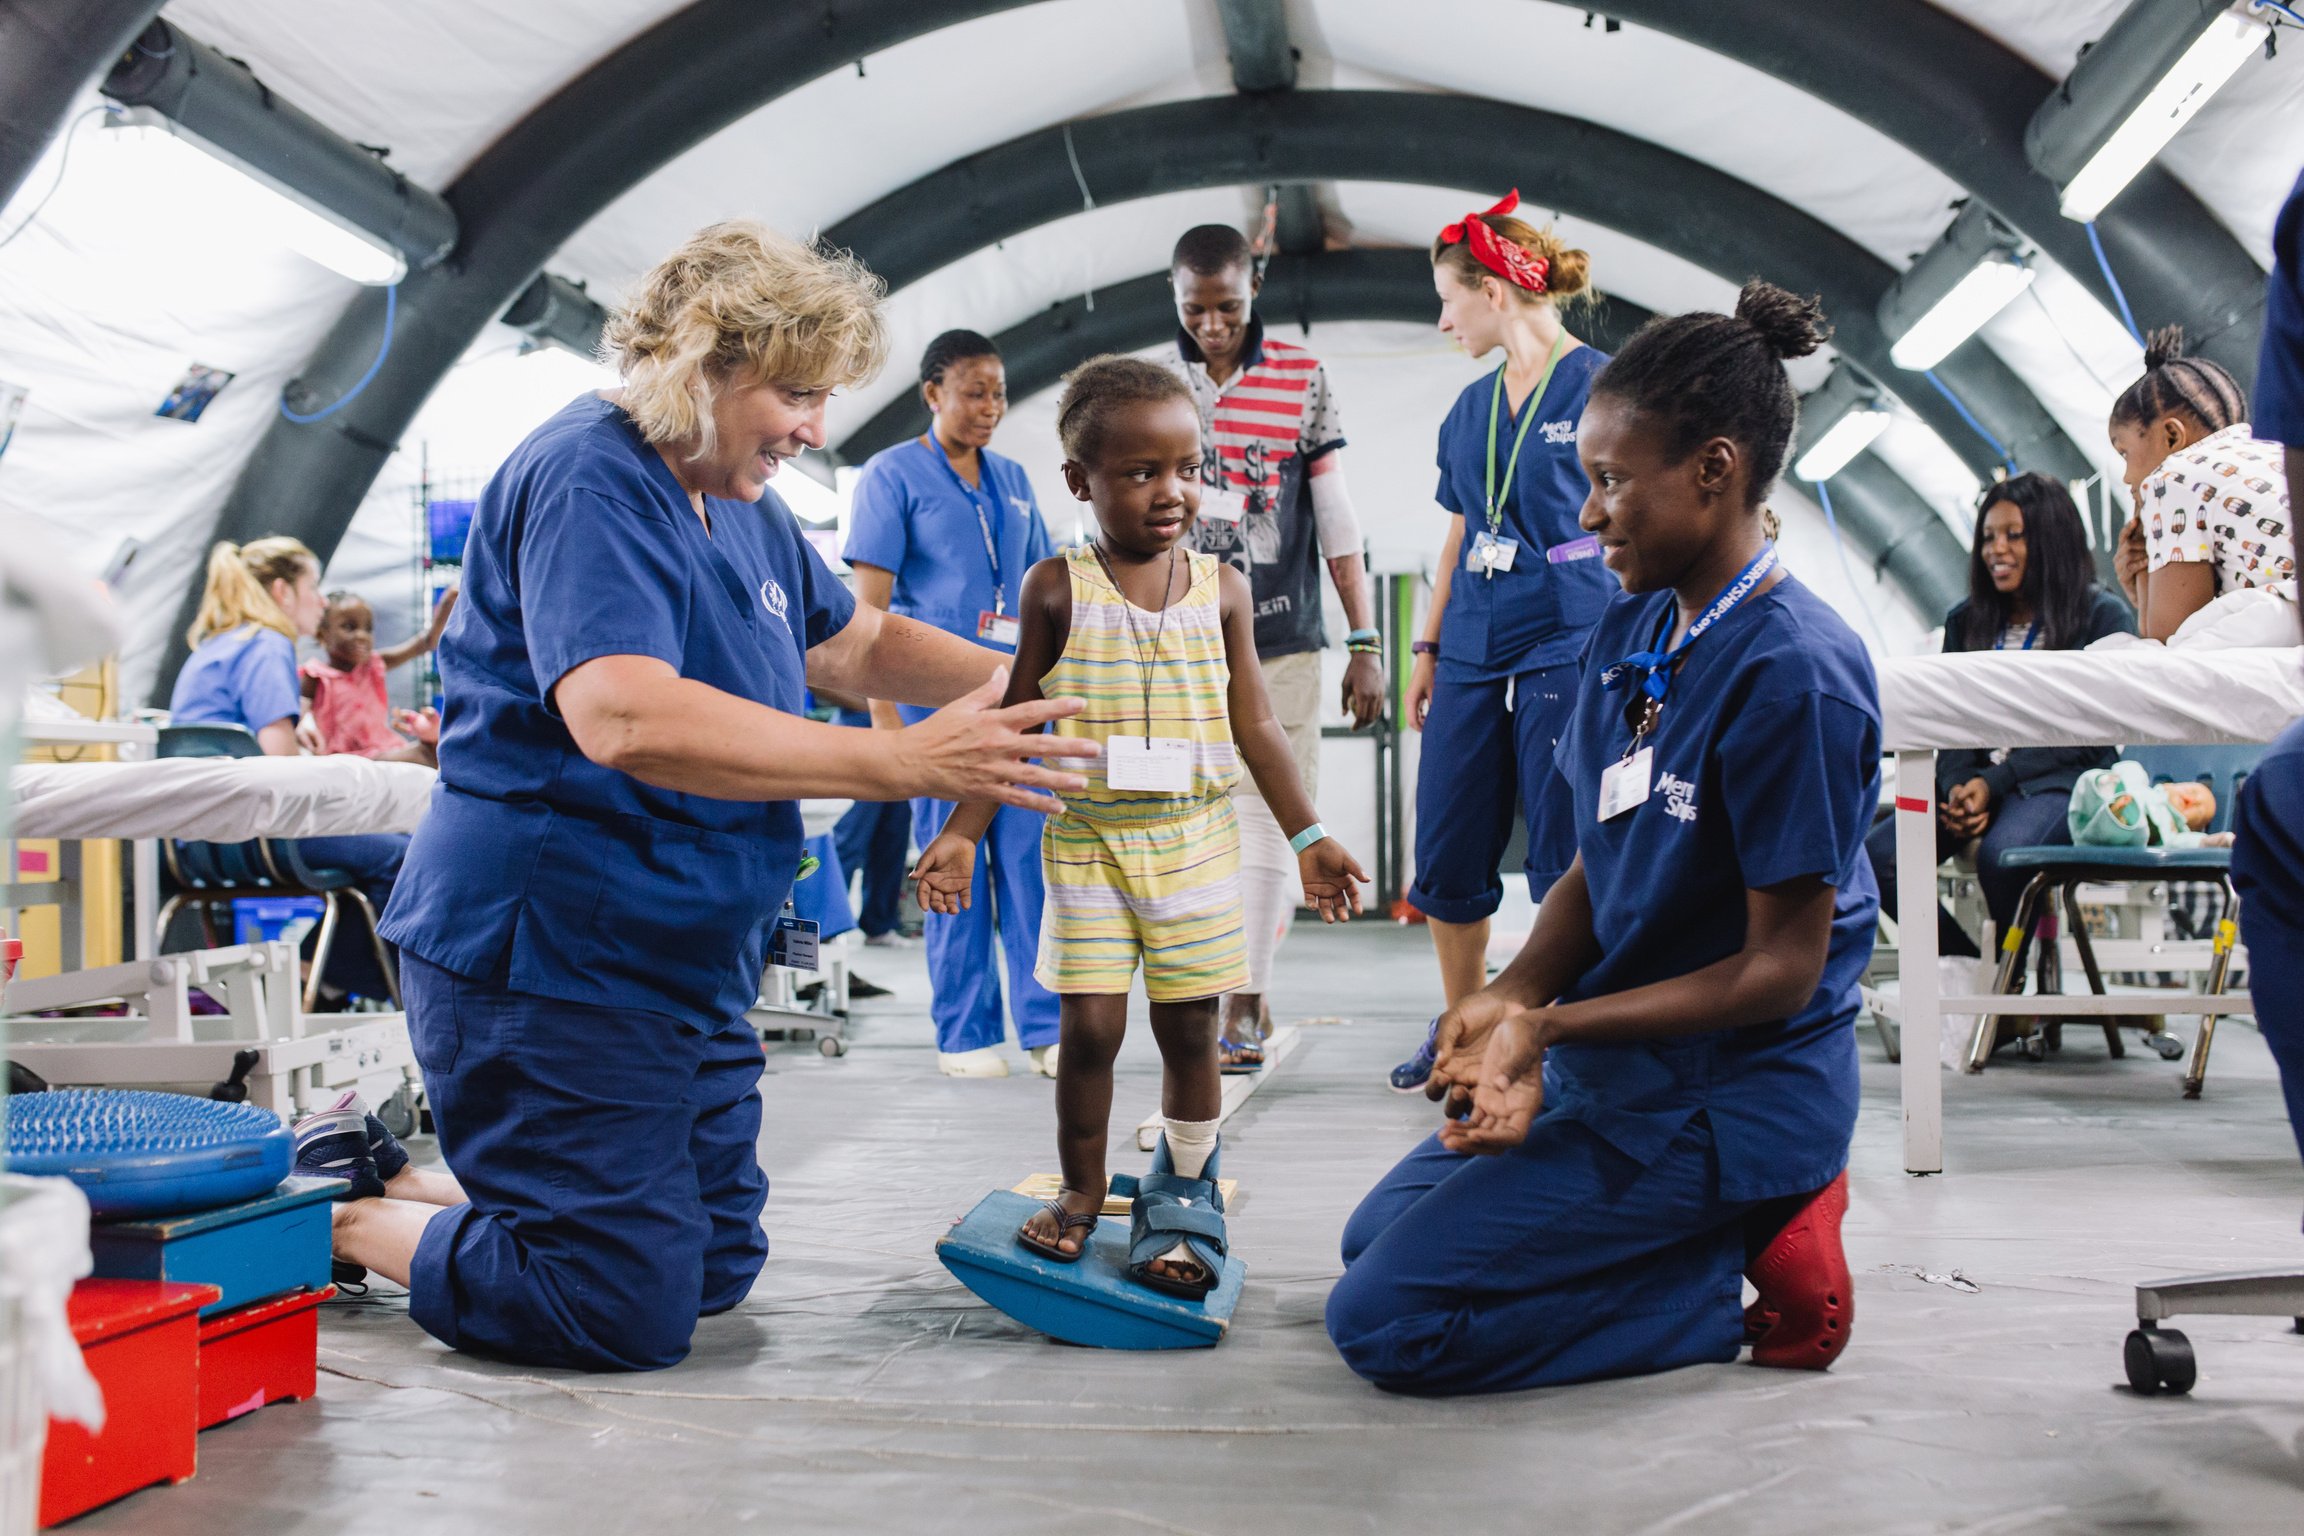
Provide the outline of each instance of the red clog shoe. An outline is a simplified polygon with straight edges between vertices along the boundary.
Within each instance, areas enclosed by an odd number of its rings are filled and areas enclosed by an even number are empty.
[[[1753,1342],[1752,1362],[1758,1366],[1826,1370],[1846,1347],[1853,1320],[1852,1280],[1841,1244],[1841,1226],[1849,1196],[1845,1171],[1811,1199],[1776,1236],[1746,1272],[1760,1295],[1746,1311],[1746,1334]]]

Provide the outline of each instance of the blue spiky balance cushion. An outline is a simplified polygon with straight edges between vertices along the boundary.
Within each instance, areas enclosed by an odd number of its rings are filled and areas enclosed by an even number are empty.
[[[255,1106],[141,1090],[63,1089],[9,1097],[0,1103],[0,1137],[12,1173],[69,1178],[83,1190],[97,1219],[166,1215],[246,1201],[272,1191],[288,1176],[293,1158],[293,1136],[276,1115]]]
[[[1149,1350],[1214,1346],[1224,1338],[1242,1291],[1247,1265],[1236,1256],[1227,1256],[1217,1288],[1200,1300],[1160,1292],[1127,1277],[1128,1222],[1105,1218],[1092,1234],[1086,1250],[1075,1263],[1059,1263],[1020,1245],[1015,1232],[1043,1202],[1004,1189],[989,1194],[936,1244],[938,1257],[973,1293],[1006,1315],[1064,1342],[1116,1349]]]

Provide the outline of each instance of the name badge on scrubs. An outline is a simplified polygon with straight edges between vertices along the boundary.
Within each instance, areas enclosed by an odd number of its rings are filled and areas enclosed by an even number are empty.
[[[791,969],[812,972],[818,970],[821,926],[814,920],[791,917],[780,917],[773,928],[769,957],[772,964]]]
[[[1652,749],[1644,747],[1602,771],[1597,814],[1600,821],[1607,822],[1645,802],[1650,797],[1652,777]]]
[[[1185,794],[1191,790],[1193,762],[1192,743],[1189,739],[1114,735],[1106,742],[1106,782],[1110,789]]]
[[[1204,487],[1201,495],[1198,515],[1203,519],[1236,524],[1243,520],[1249,510],[1246,494],[1240,491],[1216,487]]]
[[[986,610],[979,613],[978,639],[988,644],[1003,646],[1013,650],[1019,644],[1020,626],[1017,617]]]
[[[1518,545],[1516,540],[1499,539],[1493,533],[1483,530],[1476,535],[1470,559],[1471,566],[1490,572],[1512,570],[1516,558]]]

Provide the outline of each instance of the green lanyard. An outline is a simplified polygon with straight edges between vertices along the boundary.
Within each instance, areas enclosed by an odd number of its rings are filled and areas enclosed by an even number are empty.
[[[1501,504],[1509,496],[1522,443],[1538,409],[1568,336],[1563,328],[1551,349],[1542,375],[1522,409],[1522,417],[1514,439],[1500,495],[1496,484],[1495,465],[1499,414],[1504,396],[1506,365],[1497,371],[1492,393],[1485,472],[1486,520],[1492,538],[1500,532],[1502,523]]]

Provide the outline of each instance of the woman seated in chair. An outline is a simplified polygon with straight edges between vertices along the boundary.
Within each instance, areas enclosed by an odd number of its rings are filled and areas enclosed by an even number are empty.
[[[1971,558],[1970,593],[1945,616],[1943,651],[2079,649],[2109,634],[2135,630],[2130,609],[2096,581],[2081,516],[2063,483],[2041,473],[2023,473],[1990,488],[1981,497]],[[2078,775],[2116,761],[2115,748],[2108,746],[1943,751],[1938,758],[1938,856],[1941,861],[1975,842],[1979,884],[1996,927],[2011,924],[2026,876],[2001,867],[2003,853],[2013,848],[2070,842],[2065,813]],[[1878,822],[1866,844],[1882,892],[1896,890],[1895,828],[1891,816]],[[1976,941],[1940,908],[1940,954],[1977,957]]]
[[[175,680],[170,706],[172,724],[228,724],[248,729],[266,755],[295,756],[302,750],[295,731],[303,708],[295,641],[314,637],[326,605],[319,588],[320,562],[299,540],[275,536],[239,545],[221,541],[211,550],[200,609],[187,637],[194,650]],[[304,838],[296,846],[308,867],[346,872],[381,915],[410,840],[406,833]],[[320,995],[331,1000],[350,994],[383,998],[392,992],[364,936],[349,943],[340,937],[331,952]]]

